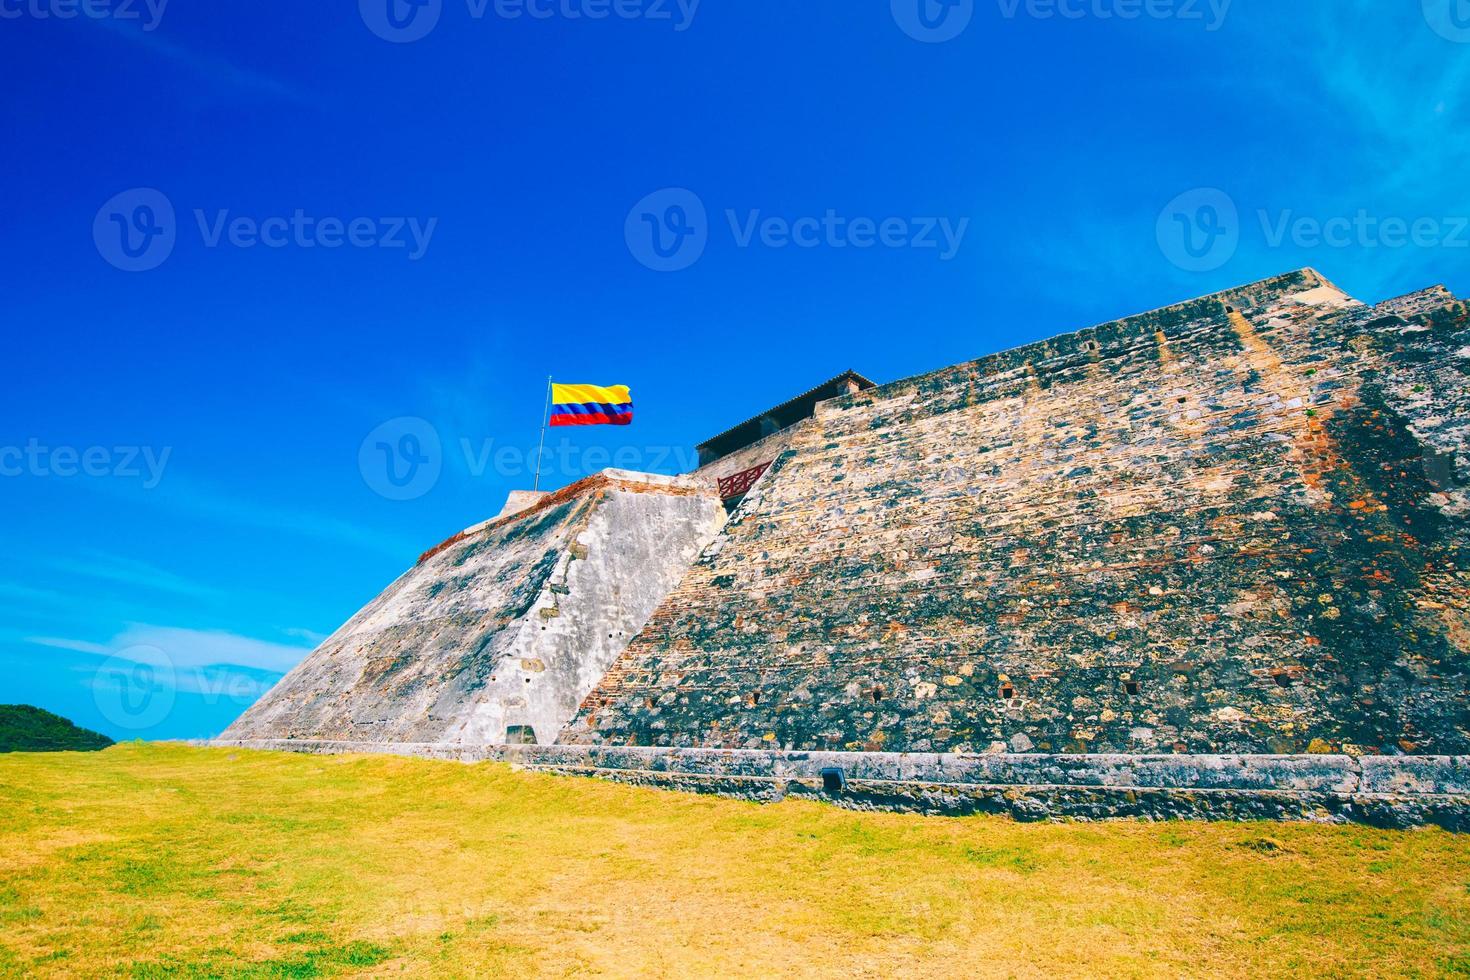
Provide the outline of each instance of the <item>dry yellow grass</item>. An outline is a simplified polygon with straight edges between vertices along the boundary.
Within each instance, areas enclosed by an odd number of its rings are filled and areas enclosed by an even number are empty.
[[[1470,971],[1470,839],[1437,831],[1389,832],[1357,827],[1137,823],[1024,825],[997,818],[949,819],[855,813],[807,802],[766,806],[477,766],[380,757],[315,757],[133,744],[92,755],[0,756],[0,974],[66,976],[567,975],[907,975],[926,976],[1431,975]]]

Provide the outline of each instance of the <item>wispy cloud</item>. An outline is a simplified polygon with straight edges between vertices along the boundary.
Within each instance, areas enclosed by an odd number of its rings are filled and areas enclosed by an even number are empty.
[[[1465,152],[1470,149],[1470,127],[1464,126],[1464,113],[1470,106],[1470,51],[1435,35],[1422,16],[1418,5],[1385,5],[1376,0],[1339,0],[1333,4],[1311,5],[1291,14],[1295,30],[1273,38],[1274,44],[1286,42],[1305,73],[1306,84],[1283,85],[1273,73],[1254,71],[1242,77],[1263,99],[1298,106],[1304,119],[1329,117],[1341,151],[1377,182],[1376,190],[1385,193],[1423,193],[1442,198],[1447,189],[1459,186]]]
[[[1330,120],[1338,151],[1322,162],[1322,191],[1347,211],[1361,207],[1378,218],[1437,219],[1470,213],[1470,196],[1463,179],[1464,160],[1470,153],[1470,127],[1464,124],[1470,105],[1470,48],[1446,41],[1428,28],[1418,5],[1384,5],[1373,0],[1344,0],[1338,3],[1314,6],[1304,25],[1310,30],[1310,41],[1292,49],[1303,58],[1312,84],[1273,90],[1273,97],[1298,100],[1302,110]],[[1377,298],[1419,283],[1427,257],[1421,250],[1378,248],[1357,278]],[[1341,173],[1352,173],[1351,181],[1342,181]]]
[[[143,588],[172,595],[196,599],[219,599],[231,595],[227,591],[195,582],[145,562],[87,550],[85,559],[65,558],[46,559],[43,563],[52,569],[88,578]]]
[[[227,665],[215,665],[185,669],[149,662],[118,660],[107,660],[98,665],[73,665],[70,671],[81,676],[85,685],[91,689],[97,709],[122,732],[145,734],[166,724],[180,694],[199,696],[209,706],[227,704],[243,709],[257,700],[280,680],[281,673]]]
[[[31,645],[85,655],[60,661],[59,666],[92,692],[97,710],[120,732],[146,735],[168,725],[179,695],[197,696],[205,706],[233,706],[243,709],[261,697],[310,651],[307,647],[276,643],[229,632],[138,624],[129,626],[106,643],[57,636],[28,636],[21,640]]]
[[[345,543],[399,557],[413,552],[412,548],[375,530],[333,517],[286,508],[279,508],[198,487],[186,491],[177,498],[180,503],[202,515],[229,522],[276,531],[284,530],[308,537]]]
[[[36,645],[104,656],[181,672],[224,666],[281,674],[292,668],[311,651],[307,646],[281,644],[223,631],[211,631],[140,624],[130,626],[104,644],[78,639],[38,636],[26,638],[26,642]]]
[[[39,588],[21,583],[0,581],[0,599],[7,599],[29,603],[37,602],[51,604],[75,602],[75,597],[50,589]]]
[[[304,628],[291,627],[280,630],[284,635],[307,641],[315,646],[320,644],[327,638],[328,634],[324,634],[317,631]]]
[[[207,697],[226,697],[245,706],[260,698],[280,680],[283,672],[262,671],[226,665],[214,665],[181,672],[175,683],[175,689],[180,692],[203,695]]]
[[[77,652],[106,656],[112,653],[114,649],[106,645],[82,640],[52,637],[36,636],[23,637],[24,642],[35,645]]]
[[[108,35],[125,41],[148,52],[163,61],[183,69],[194,76],[227,88],[254,93],[281,100],[304,104],[314,102],[314,98],[279,78],[239,66],[223,58],[192,49],[161,35],[157,30],[142,30],[134,22],[110,18],[79,18],[77,22],[97,26]]]
[[[179,511],[230,526],[264,530],[276,535],[287,533],[316,540],[340,543],[400,559],[415,557],[422,550],[413,543],[355,523],[319,513],[265,503],[228,492],[204,482],[173,475],[152,492],[135,492],[132,499],[175,511]],[[117,481],[97,481],[91,485],[108,492],[134,492]]]
[[[31,630],[48,636],[19,637],[29,642],[86,652],[111,652],[111,648],[81,640],[58,640],[48,635],[62,622],[69,631],[84,623],[111,629],[120,623],[166,620],[177,615],[181,607],[197,614],[201,609],[221,614],[244,607],[273,608],[281,602],[277,596],[240,589],[228,589],[196,581],[144,561],[118,556],[84,548],[75,555],[37,557],[35,568],[51,573],[47,581],[64,583],[64,588],[44,588],[25,583],[0,580],[0,606],[42,625],[32,625]],[[305,627],[278,627],[273,631],[294,641],[303,641],[315,647],[326,635]],[[123,586],[121,590],[108,589],[108,585]]]
[[[0,581],[0,606],[8,620],[32,622],[31,631],[50,633],[58,629],[73,630],[82,628],[79,624],[106,624],[164,618],[169,615],[168,602],[135,601],[106,595],[68,583],[65,588],[44,588],[16,582]],[[87,629],[89,633],[98,633],[97,629]]]

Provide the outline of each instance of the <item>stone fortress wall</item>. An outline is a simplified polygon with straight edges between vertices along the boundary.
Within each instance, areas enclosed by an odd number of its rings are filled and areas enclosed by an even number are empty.
[[[1200,753],[1465,753],[1470,750],[1465,495],[1470,356],[1464,306],[1435,290],[1381,309],[1365,307],[1308,270],[824,403],[587,701],[563,743],[905,752]]]
[[[503,759],[527,767],[760,799],[810,794],[848,805],[941,813],[1010,812],[1017,816],[1277,817],[1470,827],[1470,307],[1439,286],[1369,308],[1306,270],[883,386],[846,374],[849,395],[783,406],[779,430],[745,442],[726,433],[696,473],[676,479],[609,470],[551,494],[514,494],[499,517],[446,540],[337,632],[224,734],[219,744],[312,751],[387,751],[438,758]],[[721,504],[719,481],[770,463],[754,486]]]

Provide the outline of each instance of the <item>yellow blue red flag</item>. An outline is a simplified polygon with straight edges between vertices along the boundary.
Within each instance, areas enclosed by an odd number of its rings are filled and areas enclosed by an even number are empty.
[[[601,386],[582,384],[553,384],[550,426],[597,425],[629,425],[633,417],[633,404],[628,386]]]

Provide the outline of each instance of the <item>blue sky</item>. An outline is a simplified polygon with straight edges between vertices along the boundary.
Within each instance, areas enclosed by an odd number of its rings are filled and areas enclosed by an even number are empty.
[[[508,490],[527,486],[546,379],[632,386],[638,416],[633,428],[553,433],[545,482],[556,487],[610,463],[675,473],[697,441],[848,367],[887,381],[1309,264],[1368,301],[1440,282],[1470,294],[1470,187],[1463,175],[1470,134],[1470,3],[1325,0],[892,0],[702,0],[439,0],[314,4],[269,0],[90,1],[0,0],[5,235],[0,236],[0,315],[8,366],[0,406],[0,702],[33,702],[120,738],[214,735],[280,674],[443,537],[495,513]]]

